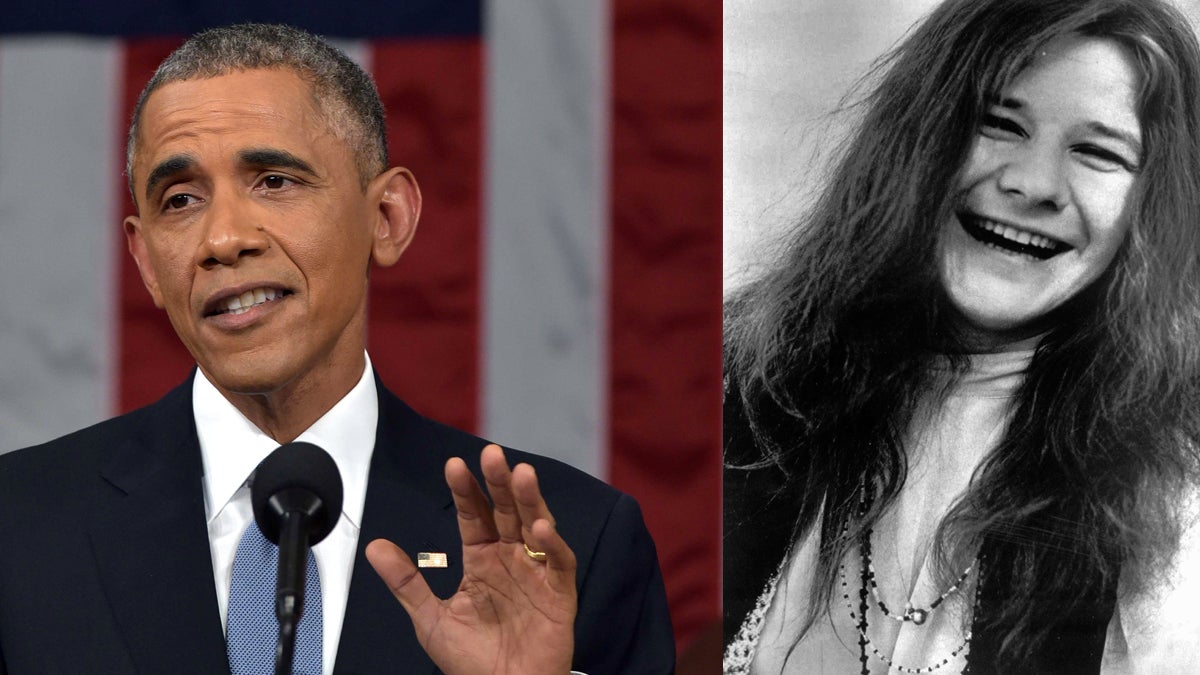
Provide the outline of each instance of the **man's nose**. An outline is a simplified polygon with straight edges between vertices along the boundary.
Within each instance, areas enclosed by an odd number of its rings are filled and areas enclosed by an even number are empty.
[[[260,215],[247,200],[235,195],[216,193],[205,215],[204,239],[199,252],[199,265],[209,268],[219,265],[234,265],[244,257],[261,255],[269,246],[269,240],[262,226]]]
[[[1002,192],[1025,202],[1026,207],[1058,212],[1065,208],[1068,200],[1069,187],[1065,175],[1065,157],[1054,148],[1030,143],[1012,149],[1008,154],[999,174],[998,183]]]

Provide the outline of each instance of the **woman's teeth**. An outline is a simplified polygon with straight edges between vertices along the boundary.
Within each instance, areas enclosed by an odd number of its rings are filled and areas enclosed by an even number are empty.
[[[991,221],[983,220],[981,222],[984,229],[988,231],[993,232],[1009,240],[1022,244],[1030,245],[1048,249],[1053,249],[1057,248],[1056,243],[1052,240],[1044,236],[1017,229],[1007,225]]]
[[[983,243],[1005,251],[1026,255],[1039,260],[1046,260],[1071,248],[1069,245],[1045,236],[972,215],[962,214],[959,219],[965,231],[975,239]]]

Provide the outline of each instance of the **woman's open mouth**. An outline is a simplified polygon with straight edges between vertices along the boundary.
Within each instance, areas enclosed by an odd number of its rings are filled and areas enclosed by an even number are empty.
[[[959,212],[957,217],[964,230],[973,238],[983,243],[1011,253],[1026,255],[1038,260],[1046,260],[1073,248],[1066,243],[1005,224],[989,220],[972,214]]]

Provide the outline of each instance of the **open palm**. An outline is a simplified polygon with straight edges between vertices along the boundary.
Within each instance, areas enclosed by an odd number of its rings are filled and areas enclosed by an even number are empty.
[[[525,463],[510,471],[502,449],[490,444],[482,451],[481,462],[491,505],[464,462],[456,457],[446,463],[445,474],[455,503],[463,548],[463,578],[456,593],[446,600],[436,598],[410,558],[391,542],[376,539],[367,546],[367,558],[412,618],[418,640],[437,666],[448,675],[554,673],[568,673],[571,665],[576,600],[574,555],[555,529],[553,519],[541,495],[534,469]],[[527,554],[526,548],[547,553],[543,562]]]

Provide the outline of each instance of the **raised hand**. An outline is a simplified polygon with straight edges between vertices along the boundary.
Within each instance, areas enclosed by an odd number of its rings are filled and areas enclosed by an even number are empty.
[[[554,521],[541,495],[533,467],[522,463],[510,471],[501,447],[490,444],[484,448],[480,460],[492,504],[490,504],[464,462],[456,457],[446,463],[445,478],[453,494],[463,546],[463,578],[456,594],[445,600],[435,597],[409,556],[393,543],[381,539],[371,542],[365,550],[368,560],[412,618],[418,640],[437,666],[448,675],[554,673],[569,673],[573,650],[573,626],[576,613],[575,556],[554,528]]]

